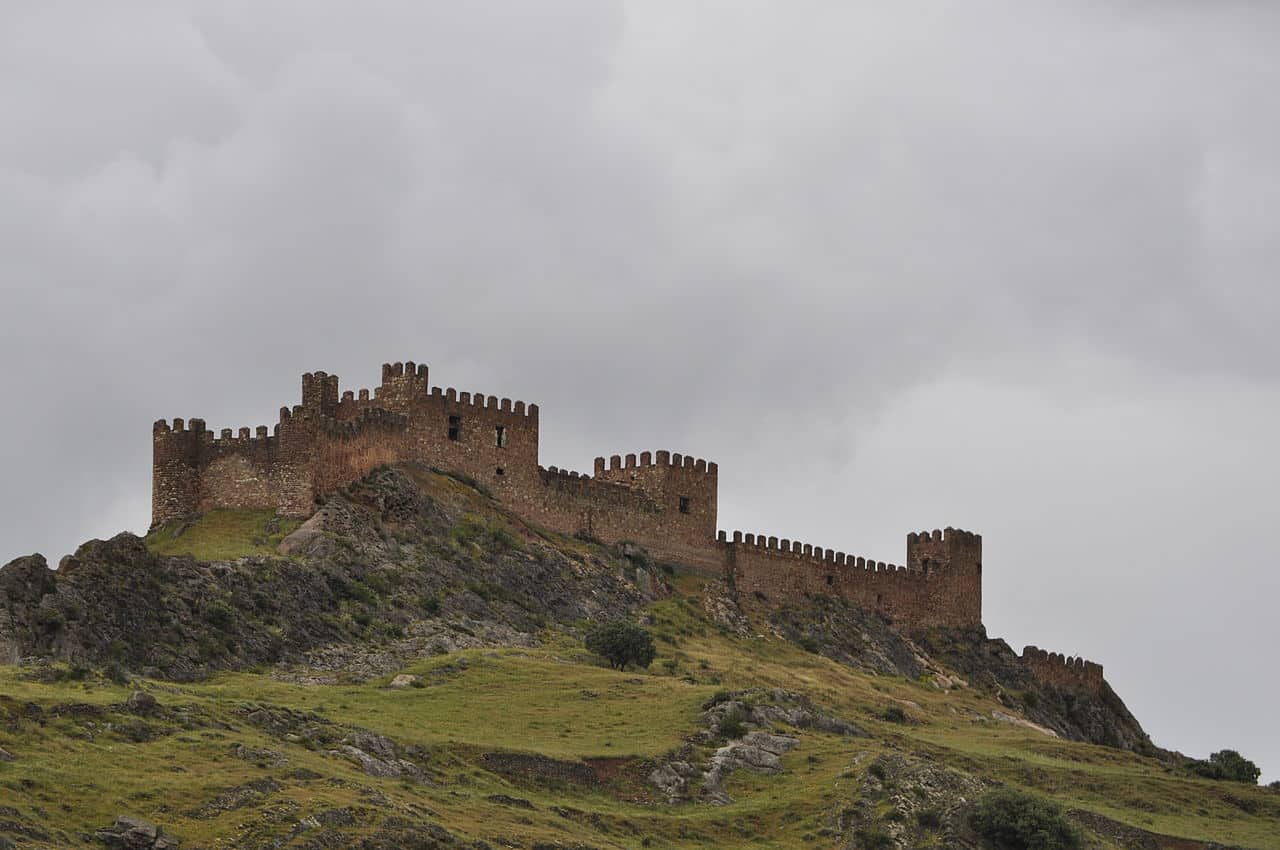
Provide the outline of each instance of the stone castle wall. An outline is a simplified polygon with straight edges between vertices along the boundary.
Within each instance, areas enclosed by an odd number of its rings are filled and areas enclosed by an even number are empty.
[[[894,621],[921,627],[980,624],[981,620],[981,536],[953,529],[908,536],[908,566],[897,566],[789,540],[737,532],[726,541],[728,573],[737,590],[774,602],[798,602],[816,595],[838,596]],[[915,556],[924,548],[931,554],[928,564]]]
[[[1102,693],[1104,681],[1102,665],[1076,657],[1065,657],[1061,654],[1047,652],[1034,646],[1026,646],[1023,651],[1021,659],[1041,681],[1061,688],[1083,690],[1097,696]]]
[[[957,530],[909,535],[906,567],[894,567],[763,535],[717,535],[717,464],[664,450],[595,458],[592,475],[540,466],[538,405],[429,385],[427,366],[410,362],[383,365],[380,387],[341,392],[338,377],[319,371],[302,375],[302,404],[281,409],[277,424],[214,434],[201,419],[157,421],[153,428],[153,526],[220,507],[270,508],[291,516],[309,516],[318,498],[357,479],[380,464],[412,461],[475,479],[519,517],[566,534],[583,534],[610,544],[632,539],[659,557],[729,578],[739,590],[776,602],[820,594],[837,595],[896,620],[915,625],[975,625],[981,623],[981,537]]]

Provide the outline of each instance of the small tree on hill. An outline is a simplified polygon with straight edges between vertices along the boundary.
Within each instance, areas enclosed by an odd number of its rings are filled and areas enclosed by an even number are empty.
[[[1234,781],[1255,785],[1262,771],[1257,765],[1234,750],[1227,749],[1211,754],[1208,760],[1193,761],[1190,766],[1191,770],[1200,775],[1212,779]]]
[[[646,630],[636,624],[623,620],[615,620],[598,624],[586,634],[585,645],[587,649],[605,658],[613,668],[622,670],[629,664],[645,668],[649,667],[656,653],[652,638]]]
[[[971,816],[971,824],[978,833],[1004,850],[1075,850],[1082,845],[1080,832],[1065,816],[1058,805],[1047,799],[1012,789],[1001,789],[986,793],[978,802]]]

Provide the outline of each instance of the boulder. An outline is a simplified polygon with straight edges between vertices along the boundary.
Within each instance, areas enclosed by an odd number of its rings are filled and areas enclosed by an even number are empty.
[[[117,817],[113,825],[96,831],[95,838],[113,850],[176,850],[180,846],[177,839],[165,834],[159,827],[146,821],[122,815]]]
[[[126,702],[126,710],[131,713],[145,716],[153,713],[156,709],[158,704],[154,696],[144,691],[136,690],[131,693]]]
[[[421,682],[421,677],[410,674],[399,674],[392,679],[388,687],[395,689],[402,689],[411,687]]]

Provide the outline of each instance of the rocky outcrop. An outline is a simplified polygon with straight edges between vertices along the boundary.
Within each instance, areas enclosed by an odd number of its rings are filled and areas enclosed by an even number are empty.
[[[914,635],[915,643],[933,659],[963,674],[972,686],[992,693],[1004,703],[1038,726],[1046,727],[1062,737],[1152,755],[1161,754],[1116,693],[1104,681],[1097,691],[1045,682],[1002,640],[988,638],[983,629],[932,630]]]
[[[873,846],[890,850],[902,850],[922,846],[937,846],[957,850],[976,850],[983,845],[968,825],[971,805],[986,788],[986,783],[968,774],[927,759],[894,753],[867,760],[857,759],[848,772],[857,777],[850,794],[830,814],[828,832],[844,837],[842,846],[857,847]]]
[[[782,772],[781,756],[801,743],[799,737],[788,733],[788,728],[863,738],[868,734],[853,723],[822,712],[805,696],[780,689],[753,689],[719,694],[705,705],[701,719],[704,730],[692,743],[720,744],[704,762],[691,743],[650,771],[648,781],[671,803],[695,798],[717,806],[733,802],[723,786],[732,771],[742,769],[770,775]]]
[[[769,613],[768,620],[775,633],[813,652],[863,671],[899,675],[914,679],[924,670],[924,664],[901,634],[882,618],[839,597],[815,597],[804,604],[792,603],[786,604]]]
[[[177,839],[164,833],[158,826],[142,820],[125,816],[118,816],[113,825],[97,830],[94,838],[111,850],[176,850],[181,846]]]
[[[732,801],[724,788],[724,781],[734,770],[745,769],[758,773],[772,775],[782,772],[781,756],[799,744],[799,740],[791,736],[771,734],[763,731],[752,731],[716,750],[702,776],[702,793],[706,801],[718,805],[726,805]]]
[[[289,557],[252,557],[201,563],[190,557],[159,557],[132,533],[86,543],[52,572],[40,555],[17,559],[0,570],[0,662],[42,657],[95,666],[114,665],[133,672],[179,680],[199,679],[214,670],[293,662],[348,672],[357,680],[392,672],[417,655],[487,644],[526,644],[546,625],[622,616],[666,587],[660,572],[646,572],[638,587],[635,560],[603,547],[558,547],[509,518],[479,492],[461,492],[457,486],[430,487],[438,477],[420,470],[383,468],[334,496],[303,526],[308,533],[287,538]]]

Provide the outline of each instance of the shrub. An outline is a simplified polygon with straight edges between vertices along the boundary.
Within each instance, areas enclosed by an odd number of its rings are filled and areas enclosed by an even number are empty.
[[[907,723],[907,715],[902,707],[894,705],[885,708],[881,716],[885,720],[896,723]]]
[[[990,792],[981,798],[971,816],[971,824],[978,833],[1005,850],[1074,850],[1083,846],[1080,831],[1063,814],[1059,806],[1051,801],[1017,790],[1003,789]]]
[[[891,836],[879,829],[874,827],[859,828],[856,833],[859,847],[865,850],[889,850],[895,845]]]
[[[450,530],[450,542],[455,550],[461,552],[479,551],[494,554],[501,554],[519,548],[519,540],[497,520],[469,512]]]
[[[748,731],[744,713],[741,708],[734,706],[723,716],[718,725],[719,732],[726,740],[732,740],[740,738],[746,735]]]
[[[587,634],[585,640],[586,648],[608,660],[612,668],[622,670],[629,664],[645,668],[649,667],[656,653],[652,638],[646,630],[635,624],[625,620],[613,620],[593,627]]]
[[[207,622],[216,627],[225,627],[231,624],[234,620],[234,610],[227,604],[219,600],[215,600],[204,606],[203,615]]]
[[[1237,751],[1228,749],[1211,754],[1208,760],[1195,760],[1188,765],[1193,772],[1210,779],[1243,782],[1251,785],[1256,784],[1261,771],[1256,764],[1245,758]]]

